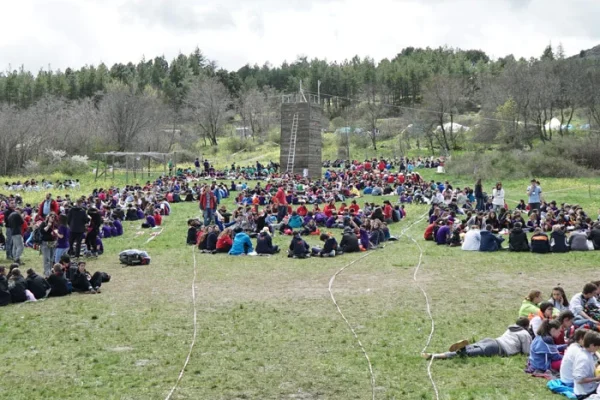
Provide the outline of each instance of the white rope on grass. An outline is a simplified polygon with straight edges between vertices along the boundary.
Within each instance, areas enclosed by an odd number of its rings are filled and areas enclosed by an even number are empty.
[[[164,400],[169,400],[177,388],[184,374],[186,368],[190,360],[193,349],[195,345],[197,333],[197,311],[196,302],[195,285],[197,273],[197,265],[195,253],[195,246],[192,246],[193,264],[193,275],[192,288],[193,310],[193,335],[192,340],[188,354],[175,384],[169,393]]]
[[[340,274],[347,268],[370,255],[373,252],[369,251],[360,257],[345,265],[330,278],[328,289],[332,300],[337,309],[338,313],[340,314],[355,338],[367,362],[371,378],[372,398],[374,400],[375,398],[375,379],[371,362],[369,357],[356,332],[353,328],[350,323],[341,310],[333,294],[332,287],[336,277]],[[416,221],[411,224],[402,231],[398,238],[402,237],[412,226],[422,221],[428,213],[425,213]]]
[[[341,310],[333,294],[332,287],[333,283],[335,279],[341,272],[355,263],[369,256],[373,252],[367,252],[367,253],[347,264],[338,271],[330,278],[328,287],[331,298],[339,313],[356,339],[359,346],[362,351],[365,358],[367,360],[370,377],[372,393],[372,399],[375,400],[375,379],[371,362],[369,357],[356,332],[350,323]]]
[[[419,260],[414,272],[413,276],[413,280],[417,286],[422,292],[426,302],[426,307],[427,313],[431,321],[431,330],[425,345],[421,353],[425,353],[430,344],[435,331],[435,324],[433,316],[431,311],[431,307],[429,297],[425,290],[423,288],[418,282],[417,277],[418,272],[422,263],[423,250],[419,243],[412,237],[408,236],[410,240],[412,240],[419,249]],[[436,385],[432,375],[431,369],[433,361],[435,357],[432,356],[428,365],[427,370],[429,378],[435,393],[436,399],[440,400],[439,399],[439,393]]]
[[[163,232],[164,228],[160,228],[162,229],[154,235],[153,235],[144,243],[147,244],[151,241],[153,240]]]

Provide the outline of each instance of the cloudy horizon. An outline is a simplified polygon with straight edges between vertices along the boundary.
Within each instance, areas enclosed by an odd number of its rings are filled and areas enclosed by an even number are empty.
[[[595,16],[600,15],[600,2],[592,0],[571,0],[568,9],[559,0],[492,0],[485,2],[474,0],[374,0],[369,8],[360,0],[289,0],[284,3],[274,0],[219,1],[209,0],[199,4],[192,0],[23,0],[5,5],[6,17],[0,27],[0,71],[23,66],[34,73],[41,68],[64,69],[104,63],[109,67],[116,63],[138,62],[144,57],[148,59],[164,55],[169,62],[180,53],[189,54],[198,46],[207,58],[228,70],[237,70],[245,65],[264,64],[279,65],[284,61],[293,62],[299,55],[339,62],[356,56],[374,58],[377,62],[384,58],[392,58],[405,47],[433,47],[446,46],[465,49],[480,49],[494,59],[512,54],[516,57],[540,57],[545,46],[562,44],[566,55],[570,56],[600,44],[600,27],[595,22]]]

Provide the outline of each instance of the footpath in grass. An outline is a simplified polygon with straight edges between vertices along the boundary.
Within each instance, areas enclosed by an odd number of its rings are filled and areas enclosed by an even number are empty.
[[[164,399],[174,384],[188,352],[192,336],[192,303],[190,287],[193,275],[192,250],[184,245],[188,218],[200,215],[196,203],[173,204],[173,214],[166,219],[163,233],[147,245],[148,233],[137,236],[138,223],[126,223],[123,238],[105,240],[106,254],[88,264],[89,271],[104,270],[113,276],[100,295],[77,295],[0,309],[0,372],[3,377],[0,399]],[[237,257],[197,254],[198,338],[188,366],[173,399],[365,399],[371,397],[370,377],[364,356],[331,301],[327,288],[331,275],[360,255],[346,255],[330,259],[290,260],[282,254],[271,257]],[[425,252],[418,278],[430,297],[437,329],[429,349],[441,352],[456,340],[499,336],[516,317],[520,302],[530,289],[539,289],[549,296],[552,287],[560,283],[571,297],[585,282],[596,278],[597,256],[596,252],[543,255],[502,253],[478,254],[421,242],[424,221],[407,232],[418,240]],[[402,238],[345,270],[337,277],[333,288],[337,301],[360,338],[371,359],[375,377],[377,399],[430,399],[434,397],[424,362],[419,355],[430,331],[423,296],[411,279],[420,254],[410,239]],[[524,374],[525,357],[435,361],[432,371],[442,399],[537,399],[554,398],[545,388],[545,382]],[[124,268],[118,264],[118,253],[125,248],[147,249],[153,258],[151,266]],[[391,227],[395,235],[427,210],[425,206],[408,206],[409,218]],[[25,258],[26,265],[41,270],[41,256],[28,249]],[[504,182],[510,191],[523,190],[521,182]],[[275,243],[286,247],[290,237],[276,236]],[[564,186],[548,179],[547,188]],[[309,237],[310,244],[317,244],[317,238]],[[82,190],[92,190],[87,182]],[[579,203],[588,205],[583,195]]]

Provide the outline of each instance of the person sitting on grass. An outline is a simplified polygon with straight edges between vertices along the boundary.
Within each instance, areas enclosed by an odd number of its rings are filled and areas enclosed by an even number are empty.
[[[220,229],[216,226],[212,226],[214,227],[209,227],[209,231],[207,235],[206,236],[206,245],[205,249],[207,252],[214,253],[216,252],[216,247],[218,239],[218,235],[220,234]]]
[[[584,329],[580,329],[575,332],[573,338],[573,343],[569,345],[564,354],[560,369],[560,380],[563,385],[573,388],[574,387],[573,370],[573,364],[578,352],[583,351],[584,337],[588,331]]]
[[[146,219],[144,223],[142,223],[141,227],[144,228],[152,228],[156,227],[156,224],[155,219],[153,215],[149,213],[146,213]]]
[[[355,234],[353,229],[350,227],[346,227],[343,234],[342,239],[339,245],[340,249],[345,253],[360,252],[359,240]]]
[[[293,232],[293,236],[288,249],[288,257],[293,258],[301,258],[301,259],[305,258],[310,257],[311,252],[310,247],[306,241],[301,237],[300,232]]]
[[[270,255],[274,254],[279,253],[280,250],[278,246],[272,244],[272,238],[268,227],[264,227],[259,234],[257,238],[256,251],[257,254],[266,254]]]
[[[445,245],[449,243],[449,241],[451,233],[451,228],[448,224],[447,221],[440,221],[440,226],[436,233],[435,240],[438,245]]]
[[[333,235],[325,233],[320,234],[320,240],[324,242],[323,248],[317,247],[312,247],[312,253],[314,256],[327,257],[335,257],[338,252],[338,245],[337,241]]]
[[[86,269],[86,262],[82,261],[78,261],[78,270],[74,275],[72,281],[73,289],[76,291],[88,294],[92,294],[101,293],[100,289],[102,282],[102,273],[98,271],[91,275]]]
[[[467,251],[479,251],[480,247],[480,243],[481,237],[479,227],[480,226],[474,225],[465,233],[462,246],[462,250]]]
[[[534,334],[534,336],[537,336],[537,332],[543,322],[552,319],[553,315],[553,306],[551,302],[544,301],[539,306],[540,310],[537,315],[534,316],[530,321],[531,330]]]
[[[586,398],[592,395],[597,398],[594,394],[598,387],[600,380],[600,376],[596,376],[596,367],[597,359],[595,356],[597,351],[600,350],[600,335],[596,332],[588,331],[583,338],[582,350],[575,353],[573,363],[574,394],[580,399]]]
[[[71,291],[69,287],[69,284],[65,276],[62,265],[57,263],[53,267],[53,272],[47,279],[50,286],[50,290],[49,297],[58,297],[68,295]]]
[[[20,303],[24,302],[28,300],[27,291],[28,293],[27,284],[19,269],[17,264],[12,264],[18,267],[11,268],[9,275],[8,285],[12,303]]]
[[[517,319],[515,324],[509,326],[503,335],[495,339],[487,338],[481,340],[473,344],[469,344],[469,340],[462,340],[450,346],[449,352],[435,354],[427,353],[423,353],[422,357],[429,360],[433,357],[437,359],[449,359],[458,356],[464,357],[495,356],[512,356],[518,354],[529,354],[532,341],[531,335],[528,330],[529,324],[529,320],[523,316]]]
[[[527,234],[523,231],[521,222],[516,222],[513,228],[510,232],[509,237],[509,251],[516,252],[529,252],[530,250]]]
[[[9,285],[6,276],[6,267],[0,265],[0,306],[5,306],[11,303],[11,297],[9,289]]]
[[[582,292],[576,294],[571,298],[569,306],[570,311],[574,314],[575,318],[573,322],[575,326],[580,327],[585,325],[593,329],[597,326],[598,322],[586,312],[591,308],[597,309],[598,304],[595,297],[599,287],[592,283],[588,283],[584,285]]]
[[[487,224],[484,231],[483,229],[480,234],[481,238],[479,251],[486,252],[494,252],[502,249],[501,244],[504,240],[504,238],[496,235],[492,233],[492,225]]]
[[[528,362],[528,371],[546,373],[549,371],[557,373],[560,369],[562,357],[560,351],[567,346],[563,345],[556,346],[554,338],[560,335],[561,323],[557,320],[545,320],[537,331],[537,335],[532,342]]]
[[[550,253],[551,248],[548,236],[542,232],[541,228],[534,228],[534,232],[530,240],[531,244],[531,253],[545,254]]]
[[[188,227],[186,242],[187,245],[196,245],[197,241],[197,235],[198,231],[199,221],[195,219],[190,219],[187,221]]]
[[[548,301],[552,304],[554,309],[559,312],[559,313],[569,309],[569,302],[563,288],[559,286],[552,288],[551,298]]]
[[[533,316],[537,315],[540,310],[539,303],[542,302],[542,296],[541,291],[537,290],[531,290],[528,295],[523,301],[520,307],[519,312],[519,317],[526,317],[531,319]]]
[[[552,232],[550,237],[550,241],[551,251],[554,253],[566,253],[570,251],[570,249],[565,233],[564,226],[560,225],[554,225],[552,228]]]
[[[216,253],[228,253],[231,248],[233,243],[232,234],[233,232],[231,228],[225,228],[219,235],[217,240],[216,249]]]
[[[246,255],[249,253],[253,252],[253,247],[252,242],[249,236],[240,227],[236,227],[234,231],[233,231],[235,235],[233,241],[232,246],[228,254],[236,256],[241,255]]]
[[[568,242],[569,247],[571,251],[589,251],[590,249],[588,245],[587,233],[583,230],[582,230],[580,225],[577,225],[574,231],[572,231],[569,237]]]
[[[50,291],[50,286],[46,279],[36,274],[34,270],[30,268],[26,271],[27,275],[26,281],[27,285],[27,289],[33,294],[36,299],[41,299],[47,297]]]

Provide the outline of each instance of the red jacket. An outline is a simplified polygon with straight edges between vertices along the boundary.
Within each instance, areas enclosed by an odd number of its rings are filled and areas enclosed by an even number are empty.
[[[51,212],[53,212],[58,215],[60,213],[60,209],[59,205],[55,200],[51,200],[50,207]],[[43,206],[46,200],[45,200],[41,202],[39,206],[38,213],[39,215],[43,215],[46,216],[43,213]]]
[[[283,188],[279,188],[275,196],[275,197],[277,200],[277,204],[281,206],[287,205],[287,201],[285,192],[284,192]]]
[[[201,194],[200,199],[200,209],[205,211],[206,207],[206,195],[208,194],[210,197],[210,209],[216,209],[216,197],[212,191],[208,191],[207,193],[206,191]]]

